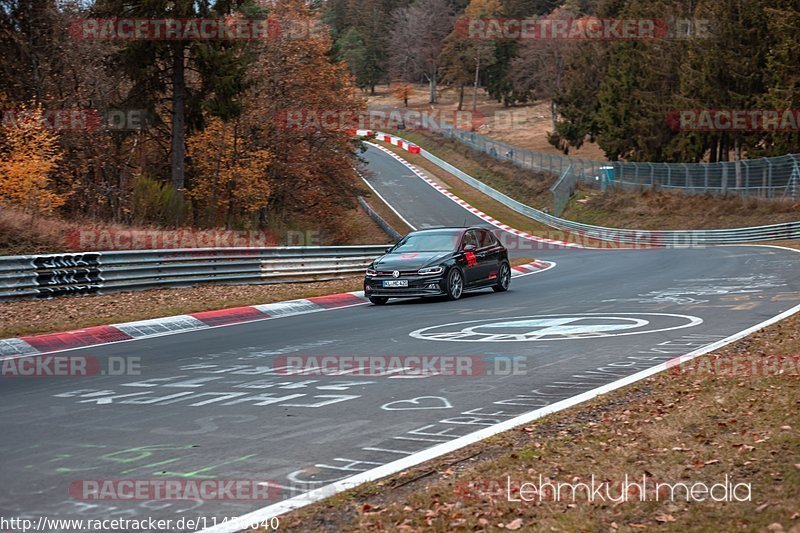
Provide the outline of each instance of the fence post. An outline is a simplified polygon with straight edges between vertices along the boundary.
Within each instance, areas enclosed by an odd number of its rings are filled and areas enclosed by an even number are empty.
[[[688,165],[684,163],[683,164],[686,175],[685,187],[693,192],[693,188],[690,184],[691,180],[689,173]]]
[[[768,168],[767,180],[768,198],[772,198],[774,196],[774,192],[772,187],[773,181],[773,171],[772,164],[769,158],[764,158],[767,162]]]

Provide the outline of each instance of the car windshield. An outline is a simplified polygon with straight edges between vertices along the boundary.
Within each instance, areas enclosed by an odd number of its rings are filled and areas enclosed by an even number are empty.
[[[459,234],[449,233],[421,233],[408,235],[392,250],[392,253],[425,252],[438,252],[453,251],[457,246]]]

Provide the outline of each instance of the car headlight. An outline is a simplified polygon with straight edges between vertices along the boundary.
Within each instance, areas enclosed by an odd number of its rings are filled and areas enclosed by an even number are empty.
[[[370,267],[366,269],[366,276],[369,277],[374,277],[378,275],[376,270],[374,268]]]
[[[444,271],[444,267],[440,266],[437,266],[433,267],[427,267],[419,270],[418,273],[420,275],[435,275],[440,274]]]

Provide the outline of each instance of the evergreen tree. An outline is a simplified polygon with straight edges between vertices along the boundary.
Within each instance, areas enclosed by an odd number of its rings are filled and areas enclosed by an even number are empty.
[[[244,79],[248,62],[243,41],[227,40],[190,40],[155,40],[127,41],[115,56],[112,66],[119,66],[134,83],[126,104],[145,107],[155,112],[158,100],[166,95],[170,102],[171,114],[171,180],[174,187],[179,190],[185,187],[186,132],[202,129],[205,109],[213,116],[229,119],[239,114],[242,109],[237,98],[244,89]],[[155,19],[186,19],[231,17],[242,5],[235,0],[154,0],[144,3],[131,3],[126,0],[100,0],[96,6],[96,15],[112,17],[124,12],[128,18]],[[248,14],[265,15],[252,7]]]

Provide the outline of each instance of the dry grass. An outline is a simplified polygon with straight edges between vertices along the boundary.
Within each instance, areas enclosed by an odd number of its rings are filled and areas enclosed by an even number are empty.
[[[364,198],[369,206],[376,212],[394,229],[403,236],[404,235],[412,230],[381,198],[374,194]]]
[[[528,205],[541,209],[549,209],[552,199],[550,188],[558,178],[550,174],[521,169],[508,161],[500,161],[486,154],[476,152],[457,141],[444,138],[434,133],[418,131],[402,131],[395,133],[425,148],[430,152],[479,180]],[[415,156],[415,165],[419,160],[431,165],[419,156]],[[411,157],[410,152],[401,152]],[[439,169],[435,165],[431,168]]]
[[[393,241],[360,206],[350,212],[342,219],[343,233],[347,239],[337,244],[365,245],[393,243]],[[377,210],[375,204],[380,203],[371,201],[371,207]]]
[[[800,220],[800,204],[789,201],[770,201],[752,198],[727,197],[723,198],[703,195],[688,195],[672,192],[654,191],[646,189],[639,191],[628,190],[601,192],[583,188],[564,215],[565,218],[585,223],[642,229],[714,229],[774,224]]]
[[[642,229],[709,229],[742,227],[780,223],[800,220],[800,204],[787,201],[770,201],[753,198],[720,197],[647,190],[608,191],[604,193],[591,189],[580,189],[563,216],[569,220],[608,227]],[[556,178],[520,169],[506,162],[500,162],[484,154],[474,151],[455,141],[445,139],[429,132],[397,132],[481,181],[523,203],[542,210],[549,210],[553,204],[549,188]],[[533,233],[541,233],[542,227],[489,199],[456,178],[450,177],[454,194],[459,190],[465,195],[464,199],[495,218],[520,229],[531,228]],[[418,156],[390,147],[406,159],[434,174],[448,176],[435,166]]]
[[[546,101],[507,107],[492,98],[484,91],[480,89],[478,97],[478,111],[475,115],[476,132],[489,137],[517,146],[545,153],[559,154],[561,153],[547,141],[547,134],[551,129],[550,102]],[[457,109],[458,91],[453,88],[441,86],[438,95],[439,103],[433,106],[429,104],[429,90],[427,86],[416,86],[409,102],[409,109],[420,111],[430,111],[435,110],[446,113],[452,113]],[[369,97],[368,103],[372,107],[402,107],[402,102],[392,96],[390,88],[379,87],[376,95]],[[585,159],[606,160],[604,153],[596,144],[587,142],[579,149],[571,149],[571,155]],[[472,111],[472,94],[469,90],[463,110]]]
[[[800,531],[800,375],[795,373],[762,377],[736,377],[666,372],[584,404],[389,478],[281,517],[282,531],[492,531],[517,529],[527,531]],[[657,501],[589,502],[580,495],[576,501],[519,502],[515,491],[509,499],[506,486],[509,475],[514,488],[525,482],[539,483],[539,475],[561,483],[588,482],[594,473],[598,482],[645,476],[665,483],[715,483],[726,478],[752,485],[751,502],[687,502],[685,496]],[[800,317],[796,315],[718,352],[722,361],[738,354],[800,354]]]
[[[21,255],[89,251],[105,251],[109,249],[97,235],[110,235],[138,230],[143,232],[162,231],[171,233],[180,232],[188,234],[193,231],[226,233],[224,228],[214,229],[181,228],[173,229],[165,229],[152,226],[128,226],[106,223],[88,219],[73,219],[67,220],[57,216],[31,215],[3,205],[0,209],[0,255]],[[339,230],[336,236],[327,235],[322,232],[313,232],[314,244],[325,245],[348,244],[381,244],[390,242],[389,238],[371,218],[359,206],[343,213],[339,221]],[[281,227],[273,230],[276,244],[283,243],[288,237],[286,229],[293,226],[286,221],[280,221]],[[81,242],[81,233],[90,237]],[[269,232],[272,228],[264,228],[265,232]]]
[[[51,253],[73,250],[69,235],[80,230],[105,229],[125,229],[119,226],[107,225],[99,225],[91,222],[67,221],[55,216],[38,215],[32,215],[2,204],[0,208],[0,255],[17,255]]]

